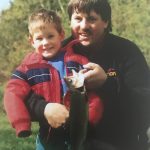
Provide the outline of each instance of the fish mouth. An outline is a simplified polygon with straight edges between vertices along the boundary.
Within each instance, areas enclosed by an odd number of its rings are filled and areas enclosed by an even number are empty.
[[[84,86],[84,81],[85,79],[83,73],[79,72],[78,73],[74,70],[72,70],[72,76],[68,76],[64,77],[64,79],[69,89],[73,91],[77,89],[82,89]]]

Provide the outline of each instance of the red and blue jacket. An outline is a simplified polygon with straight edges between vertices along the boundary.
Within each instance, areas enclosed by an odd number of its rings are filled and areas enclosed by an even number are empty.
[[[34,52],[32,52],[25,57],[21,64],[17,67],[7,85],[5,90],[4,99],[4,104],[7,115],[9,120],[12,125],[16,130],[17,137],[18,136],[24,136],[31,131],[31,118],[25,104],[25,100],[31,91],[33,91],[37,94],[43,97],[44,97],[45,101],[55,103],[63,103],[67,105],[69,100],[67,98],[63,99],[61,88],[61,83],[58,71],[50,64],[49,64],[47,60],[44,60],[42,56]],[[67,75],[71,75],[72,71],[71,70],[75,68],[78,72],[82,67],[83,69],[82,65],[88,63],[88,59],[83,56],[74,53],[72,49],[72,45],[76,43],[72,42],[66,46],[61,50],[65,51],[64,59],[64,63]],[[88,99],[89,107],[89,122],[93,124],[97,123],[102,116],[103,109],[103,105],[102,102],[98,96],[93,92],[88,92],[88,96],[89,100]]]

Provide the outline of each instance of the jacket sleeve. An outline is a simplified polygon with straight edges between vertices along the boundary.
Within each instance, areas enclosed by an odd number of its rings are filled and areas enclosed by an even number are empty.
[[[26,105],[27,108],[30,114],[31,118],[32,121],[45,122],[45,123],[47,122],[44,116],[44,110],[46,106],[48,103],[42,96],[35,94],[32,90],[28,96],[27,96],[25,101]]]
[[[123,83],[127,90],[129,99],[131,100],[134,105],[132,108],[134,109],[133,112],[135,112],[135,115],[137,119],[139,126],[139,128],[146,129],[150,126],[150,71],[148,66],[144,57],[140,51],[137,47],[133,47],[133,52],[132,50],[126,58],[123,67],[122,71],[123,73]]]
[[[31,133],[31,127],[30,116],[26,107],[24,101],[30,90],[30,86],[28,84],[25,79],[25,73],[19,70],[17,70],[12,74],[12,78],[8,81],[5,91],[4,96],[4,106],[9,120],[12,126],[12,127],[16,129],[16,135],[20,137],[25,137],[30,135]]]

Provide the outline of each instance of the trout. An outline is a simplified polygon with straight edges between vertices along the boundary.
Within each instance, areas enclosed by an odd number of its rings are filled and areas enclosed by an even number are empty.
[[[84,77],[82,73],[78,73],[73,70],[73,75],[64,78],[67,85],[70,91],[70,103],[69,121],[70,138],[71,148],[70,150],[83,150],[84,148],[84,143],[86,138],[88,122],[88,100],[86,91],[84,83]]]

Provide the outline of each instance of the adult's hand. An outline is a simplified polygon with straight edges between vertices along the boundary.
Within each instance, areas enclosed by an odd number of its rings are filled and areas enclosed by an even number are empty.
[[[69,116],[69,112],[64,105],[57,103],[48,103],[45,108],[44,113],[44,115],[48,122],[51,126],[51,127],[56,128],[60,127],[63,123],[64,124]]]
[[[84,72],[83,70],[84,74],[85,80],[87,88],[94,88],[101,87],[106,80],[107,79],[107,75],[103,69],[103,68],[98,65],[99,64],[91,63],[91,62],[83,66],[84,68]]]

